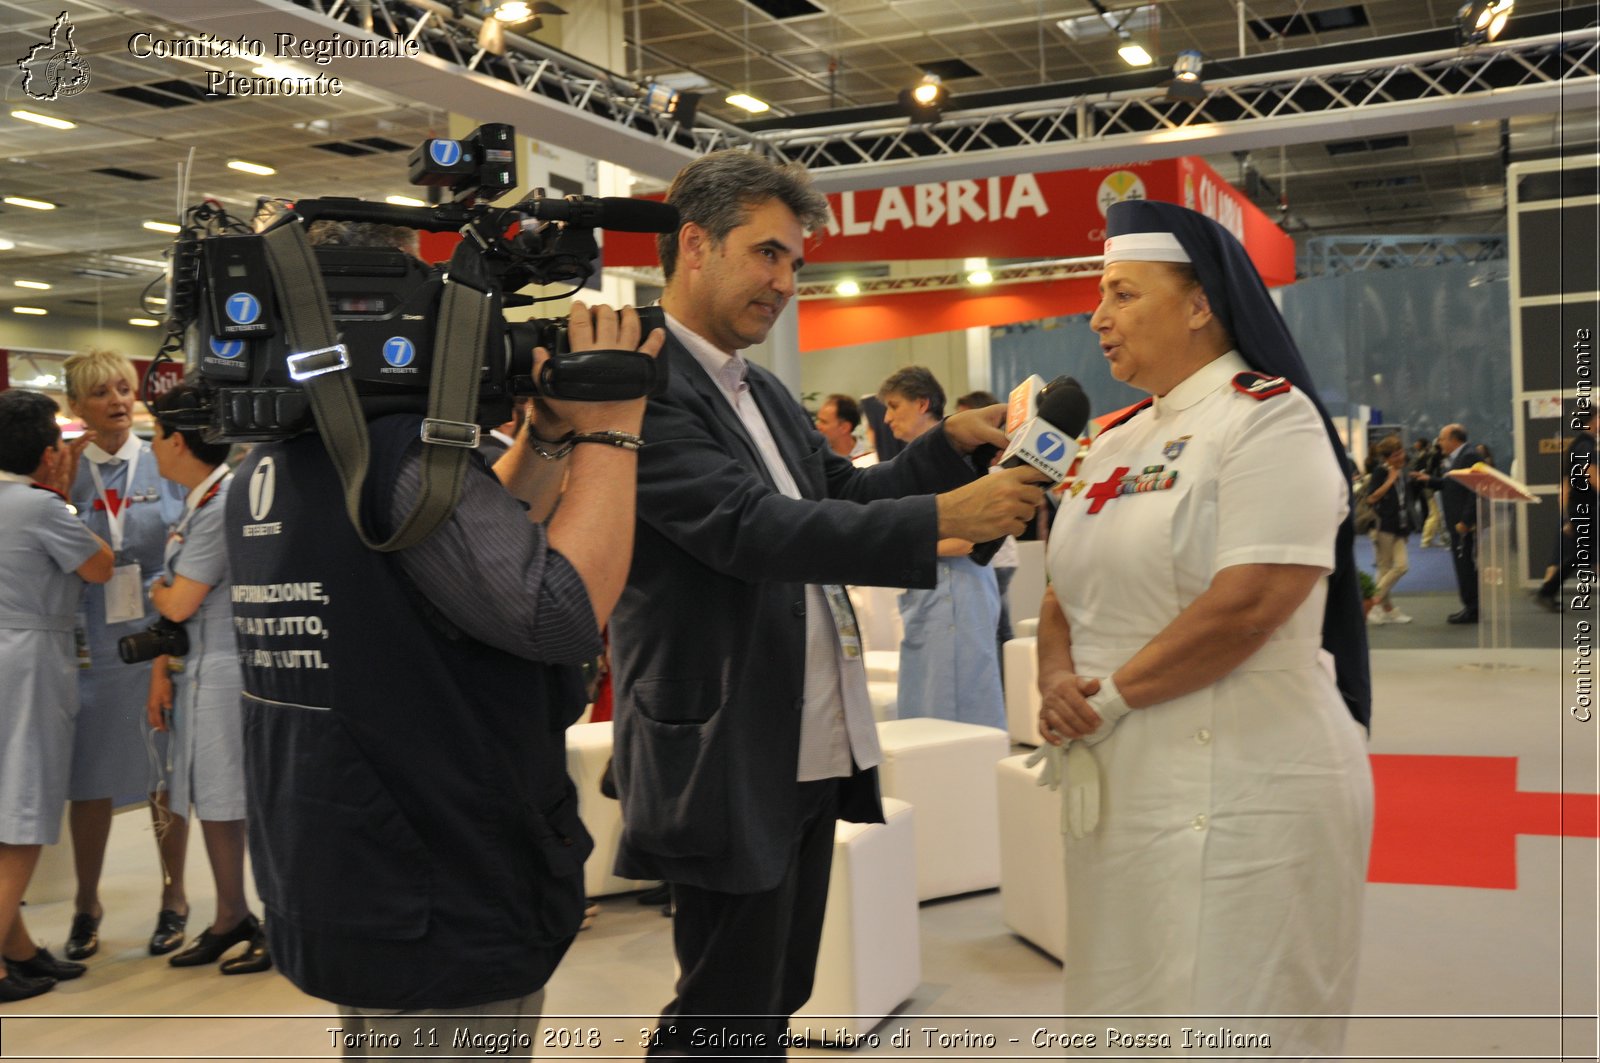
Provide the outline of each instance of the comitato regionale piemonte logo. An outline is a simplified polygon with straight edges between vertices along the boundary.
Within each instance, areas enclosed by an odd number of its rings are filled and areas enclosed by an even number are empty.
[[[26,56],[18,60],[17,65],[23,73],[22,89],[30,98],[43,101],[53,101],[78,95],[87,88],[90,78],[89,64],[73,45],[74,30],[67,12],[63,11],[52,26],[49,40],[31,47]]]

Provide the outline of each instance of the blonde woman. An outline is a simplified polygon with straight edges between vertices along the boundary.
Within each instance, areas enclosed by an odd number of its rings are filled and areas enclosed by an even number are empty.
[[[132,433],[139,381],[131,362],[113,351],[95,350],[69,358],[65,365],[68,405],[87,429],[69,496],[84,523],[113,547],[116,570],[110,584],[86,586],[78,619],[86,634],[87,659],[79,659],[80,710],[77,721],[69,786],[69,819],[77,881],[75,913],[64,952],[71,959],[86,959],[99,949],[98,927],[103,914],[98,891],[114,803],[152,791],[155,774],[151,756],[165,760],[165,738],[151,735],[144,722],[151,664],[123,665],[116,648],[120,637],[145,630],[158,618],[148,604],[148,586],[162,573],[166,529],[183,511],[182,491],[161,478],[149,444]],[[158,955],[174,950],[184,941],[187,912],[183,876],[187,837],[185,822],[166,813],[165,794],[151,793],[163,874],[159,913],[148,949]]]

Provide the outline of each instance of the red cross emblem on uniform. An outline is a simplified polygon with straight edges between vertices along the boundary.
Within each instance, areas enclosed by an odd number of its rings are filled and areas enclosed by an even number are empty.
[[[1105,480],[1091,486],[1087,492],[1087,497],[1093,500],[1087,511],[1090,514],[1098,513],[1107,502],[1119,496],[1122,478],[1131,471],[1129,467],[1118,467]]]
[[[105,499],[97,498],[94,502],[92,508],[97,511],[104,511],[108,509],[112,516],[116,516],[127,500],[121,497],[117,489],[110,488],[105,491]]]

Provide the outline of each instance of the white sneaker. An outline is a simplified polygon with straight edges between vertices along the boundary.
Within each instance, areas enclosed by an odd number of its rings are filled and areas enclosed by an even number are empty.
[[[1386,612],[1385,616],[1384,623],[1397,624],[1405,624],[1413,622],[1413,618],[1397,609],[1391,609]]]
[[[1384,611],[1378,608],[1375,608],[1368,612],[1366,619],[1368,624],[1373,626],[1382,625],[1390,622]]]

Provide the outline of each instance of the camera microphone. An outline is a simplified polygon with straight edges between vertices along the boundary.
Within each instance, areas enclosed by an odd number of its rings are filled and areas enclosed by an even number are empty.
[[[677,230],[679,223],[679,213],[675,206],[660,202],[622,197],[576,197],[557,199],[539,197],[513,207],[531,219],[572,223],[581,227],[643,233],[669,233]]]
[[[1030,464],[1058,483],[1065,479],[1077,452],[1077,441],[1089,420],[1091,409],[1088,397],[1076,380],[1068,375],[1060,375],[1044,386],[1028,404],[1032,413],[1011,432],[1011,441],[1001,466],[1006,469]],[[978,564],[987,565],[1004,542],[1003,538],[977,544],[968,556]]]

